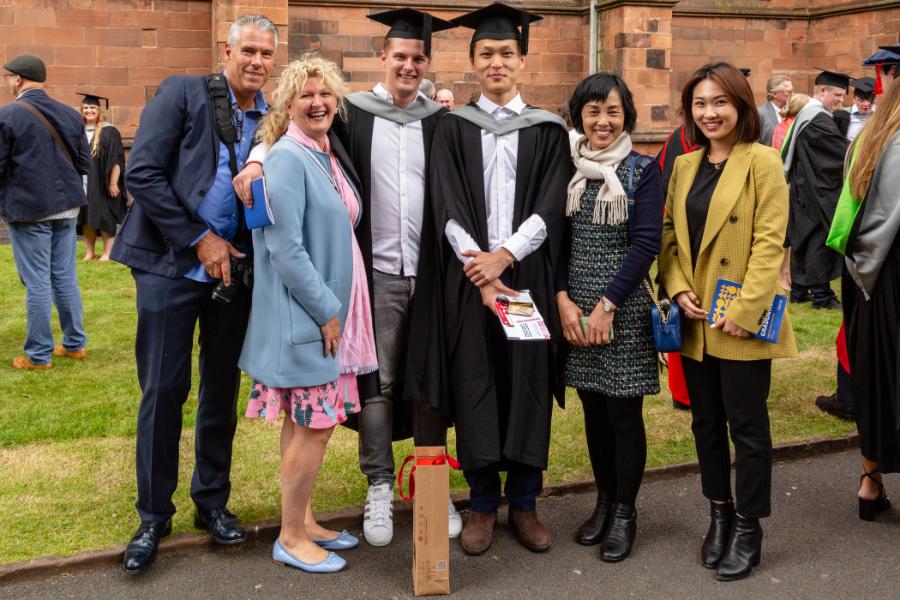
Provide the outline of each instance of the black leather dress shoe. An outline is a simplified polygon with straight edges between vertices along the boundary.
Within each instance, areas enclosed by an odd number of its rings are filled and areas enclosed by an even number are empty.
[[[629,556],[635,539],[636,531],[636,510],[634,506],[630,506],[620,503],[614,503],[611,521],[600,549],[600,559],[605,562],[620,562]]]
[[[127,546],[123,558],[123,569],[130,574],[138,574],[153,564],[157,556],[158,548],[161,538],[168,536],[172,531],[171,518],[164,521],[143,521]]]
[[[838,394],[835,393],[829,396],[818,396],[815,401],[815,405],[821,410],[840,419],[847,421],[855,421],[855,414],[854,410],[846,405],[838,398]]]
[[[210,509],[197,509],[195,516],[195,527],[209,531],[217,543],[225,545],[234,545],[244,542],[247,538],[246,533],[239,519],[224,507],[218,507]]]
[[[747,518],[738,516],[735,520],[726,550],[717,568],[716,579],[720,581],[732,581],[742,579],[750,575],[752,568],[758,565],[761,559],[762,529],[757,518]]]
[[[586,546],[591,546],[601,543],[610,522],[613,504],[611,500],[598,496],[594,512],[577,530],[575,539],[578,544]]]
[[[719,564],[728,542],[734,518],[734,507],[731,501],[724,503],[710,502],[710,522],[708,531],[701,547],[701,559],[703,567],[714,570]]]

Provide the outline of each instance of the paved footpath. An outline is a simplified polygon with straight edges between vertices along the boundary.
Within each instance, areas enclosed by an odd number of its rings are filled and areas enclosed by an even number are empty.
[[[592,493],[543,499],[538,507],[554,534],[554,547],[546,554],[532,554],[512,538],[503,509],[492,549],[482,557],[465,557],[456,542],[451,542],[451,580],[454,598],[488,600],[657,598],[670,599],[837,599],[900,600],[900,509],[894,508],[874,523],[858,521],[854,493],[860,466],[856,450],[776,464],[773,483],[774,515],[764,522],[763,562],[746,581],[727,583],[714,582],[713,573],[699,566],[698,552],[709,514],[696,475],[646,483],[638,498],[638,537],[632,558],[614,566],[598,561],[596,548],[584,548],[571,541],[574,530],[593,508]],[[70,598],[181,600],[186,599],[411,599],[411,527],[408,522],[397,524],[394,543],[385,548],[361,547],[344,553],[349,568],[337,575],[311,575],[272,564],[270,543],[254,544],[239,550],[210,549],[161,559],[143,576],[127,577],[120,569],[111,567],[0,587],[0,598],[16,600]],[[900,475],[887,478],[888,487],[900,502]]]

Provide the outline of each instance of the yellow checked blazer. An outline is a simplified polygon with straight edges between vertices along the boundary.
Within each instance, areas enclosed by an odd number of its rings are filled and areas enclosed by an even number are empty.
[[[659,265],[662,281],[670,297],[685,291],[694,291],[704,310],[709,310],[718,279],[723,278],[743,284],[741,290],[726,312],[728,319],[750,332],[757,333],[777,291],[783,293],[778,280],[789,211],[789,196],[779,152],[757,143],[742,143],[734,147],[711,199],[696,267],[692,263],[686,209],[686,200],[702,160],[706,160],[706,150],[700,150],[678,157],[669,183]],[[797,356],[796,345],[789,317],[786,310],[777,343],[773,344],[755,339],[741,339],[710,328],[709,322],[682,318],[682,355],[701,362],[703,354],[730,360],[756,360]]]

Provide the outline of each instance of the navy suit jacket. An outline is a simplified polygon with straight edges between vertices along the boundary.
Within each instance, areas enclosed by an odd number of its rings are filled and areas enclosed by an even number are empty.
[[[209,228],[197,214],[197,208],[213,184],[218,164],[219,142],[215,128],[213,107],[204,76],[167,78],[160,86],[156,95],[143,110],[126,171],[126,186],[134,199],[112,251],[112,258],[133,268],[172,278],[180,277],[197,264],[196,252],[190,244]]]
[[[12,223],[35,220],[84,205],[86,201],[81,175],[89,173],[91,162],[90,153],[84,131],[82,118],[77,111],[51,98],[41,89],[31,89],[22,94],[22,99],[38,109],[57,131],[75,162],[74,166],[41,122],[24,107],[11,103],[0,108],[0,218]]]
[[[112,259],[136,269],[171,278],[181,277],[197,264],[196,250],[190,244],[209,228],[197,214],[197,209],[213,184],[218,166],[219,140],[214,121],[214,110],[204,76],[175,76],[164,80],[156,95],[143,110],[126,171],[126,186],[134,201],[125,218],[111,254]],[[334,152],[359,190],[358,178],[343,147],[334,135],[329,133]]]

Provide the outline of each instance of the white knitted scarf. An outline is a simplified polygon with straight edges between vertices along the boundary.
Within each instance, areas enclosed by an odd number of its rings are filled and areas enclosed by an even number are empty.
[[[624,131],[607,149],[596,151],[591,150],[587,137],[582,137],[576,144],[573,159],[577,171],[569,183],[566,212],[567,217],[575,214],[581,209],[581,199],[586,188],[588,180],[603,180],[603,184],[599,190],[593,213],[592,222],[596,224],[616,225],[627,221],[627,195],[616,173],[616,169],[632,150],[632,144],[629,134]]]

